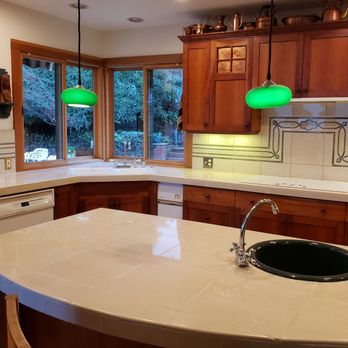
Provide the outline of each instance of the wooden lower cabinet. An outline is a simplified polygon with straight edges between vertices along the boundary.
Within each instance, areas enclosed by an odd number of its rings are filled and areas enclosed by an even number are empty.
[[[55,219],[98,208],[108,208],[133,212],[143,213],[157,215],[157,183],[153,182],[103,182],[101,183],[84,183],[55,187],[55,204],[54,215]]]
[[[239,228],[246,215],[255,203],[260,200],[266,198],[272,199],[279,206],[280,214],[274,215],[272,213],[271,207],[267,205],[260,207],[252,217],[248,224],[248,229],[251,230],[300,238],[340,244],[348,244],[348,212],[346,217],[346,203],[288,197],[276,195],[261,194],[249,192],[245,192],[190,186],[184,186],[184,219],[227,226],[233,226]],[[344,227],[347,223],[347,229]]]
[[[227,207],[226,206],[212,205],[207,206],[206,204],[190,202],[185,202],[183,212],[183,218],[187,220],[208,223],[219,225],[228,226],[233,226],[233,208]]]
[[[60,186],[54,188],[55,205],[54,208],[54,219],[57,219],[73,215],[77,213],[77,193],[76,184],[71,184],[69,185]]]
[[[79,184],[78,207],[78,212],[82,212],[98,208],[107,208],[157,215],[157,184],[153,182],[113,182],[111,183],[85,183]]]
[[[190,186],[184,186],[183,218],[187,220],[202,222],[226,226],[234,226],[234,192],[232,191],[220,189],[205,188]]]
[[[278,206],[280,211],[279,215],[273,215],[270,207],[267,205],[262,206],[254,215],[250,221],[247,229],[270,233],[285,235],[292,237],[316,240],[324,242],[343,244],[345,243],[345,203],[308,199],[296,198],[274,195],[260,194],[244,192],[236,192],[235,209],[236,214],[235,219],[238,228],[246,214],[257,201],[264,198],[272,199]]]

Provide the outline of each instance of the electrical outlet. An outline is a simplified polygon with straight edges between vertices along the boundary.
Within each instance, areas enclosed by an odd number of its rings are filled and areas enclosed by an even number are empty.
[[[9,157],[8,157],[4,159],[5,165],[4,164],[5,170],[11,170],[12,168],[12,159]]]
[[[203,157],[203,168],[208,168],[212,169],[213,167],[213,157]]]

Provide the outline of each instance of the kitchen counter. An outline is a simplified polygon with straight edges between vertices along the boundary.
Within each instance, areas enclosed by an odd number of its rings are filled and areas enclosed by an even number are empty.
[[[329,181],[294,178],[290,178],[221,172],[206,170],[166,167],[125,168],[119,169],[113,168],[111,163],[96,160],[85,164],[48,169],[0,174],[0,197],[7,195],[80,182],[142,181],[157,181],[209,187],[272,194],[336,201],[348,202],[348,182]]]
[[[293,280],[266,273],[254,267],[238,268],[234,263],[234,255],[228,251],[231,241],[238,241],[238,229],[107,209],[103,208],[0,235],[0,291],[19,294],[20,302],[36,310],[60,319],[107,334],[150,344],[168,347],[249,347],[348,347],[348,282],[320,283]],[[262,240],[273,239],[277,236],[247,231],[246,236],[247,247]]]

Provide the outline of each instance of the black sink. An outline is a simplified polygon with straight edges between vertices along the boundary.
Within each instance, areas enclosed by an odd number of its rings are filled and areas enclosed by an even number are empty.
[[[261,242],[253,245],[248,249],[251,257],[250,263],[256,267],[273,274],[289,278],[312,281],[325,282],[342,281],[348,279],[348,251],[341,248],[326,244],[317,242],[300,240],[290,240],[285,239],[281,240],[273,240]]]

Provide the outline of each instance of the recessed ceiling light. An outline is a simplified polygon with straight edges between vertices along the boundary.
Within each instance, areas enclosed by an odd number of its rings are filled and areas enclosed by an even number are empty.
[[[126,19],[129,21],[135,23],[139,23],[144,21],[144,18],[138,17],[130,17]]]
[[[69,6],[75,9],[78,9],[78,3],[71,3]],[[80,9],[87,9],[88,7],[88,6],[84,4],[80,4]]]

